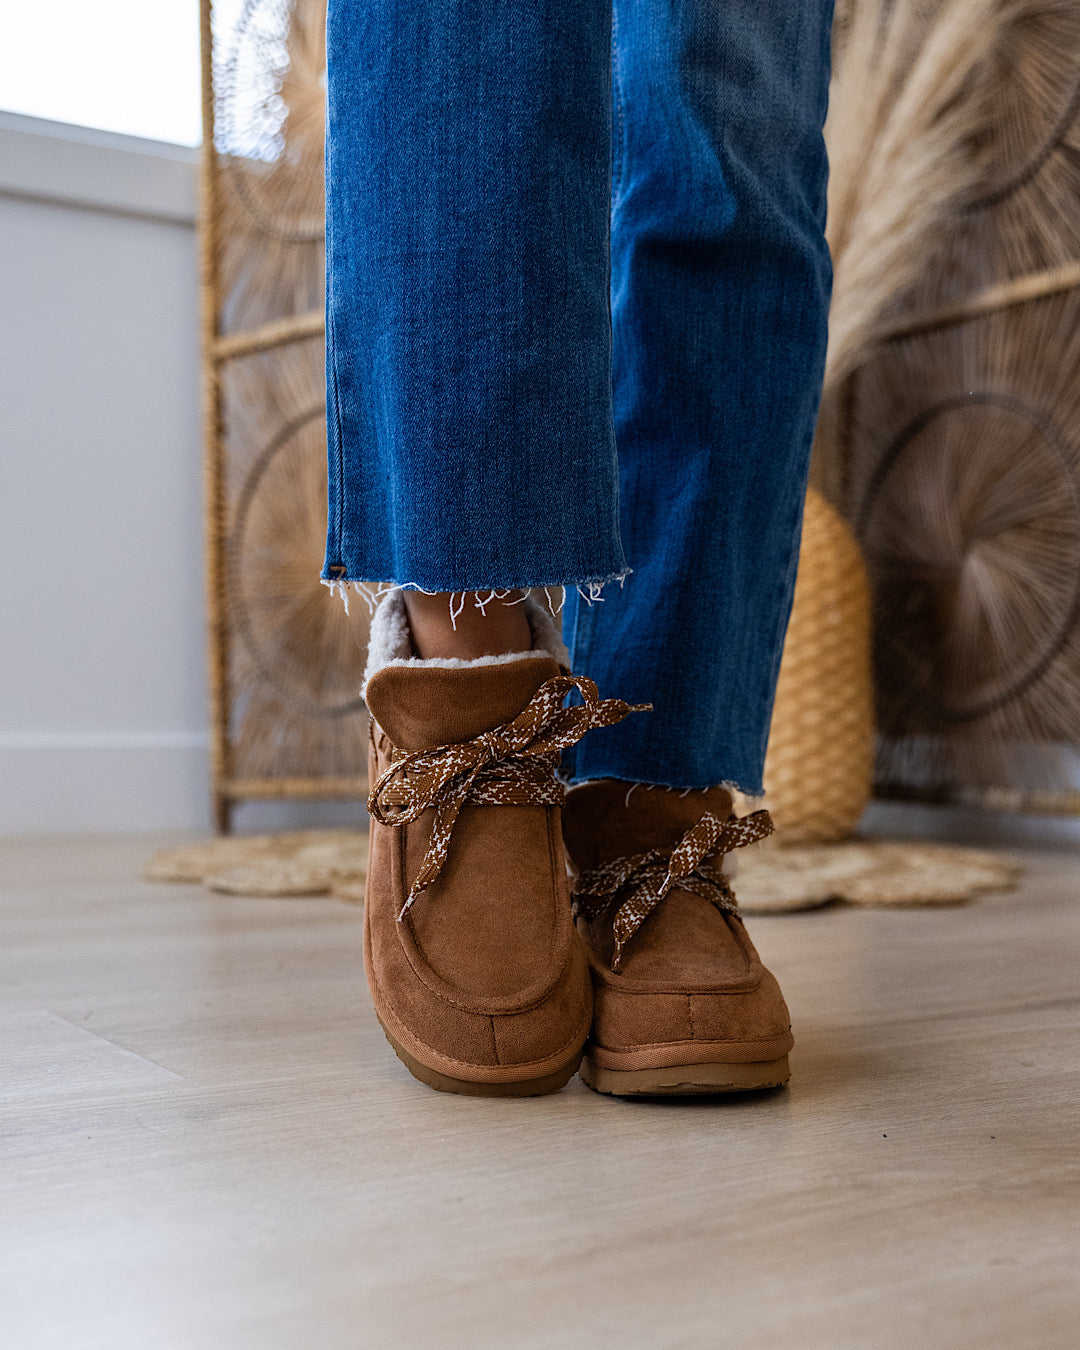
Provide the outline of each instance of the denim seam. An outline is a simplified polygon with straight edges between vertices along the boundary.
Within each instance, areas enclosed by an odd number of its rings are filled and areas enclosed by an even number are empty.
[[[333,300],[334,253],[331,211],[326,212],[327,276],[325,322],[330,395],[333,407],[333,459],[335,474],[335,519],[336,571],[345,571],[340,562],[344,555],[344,479],[343,436],[341,424]],[[325,150],[325,171],[328,184],[332,173],[331,136],[327,134]]]
[[[336,354],[336,344],[334,340],[332,319],[328,318],[328,357],[330,369],[333,410],[334,445],[334,462],[336,478],[335,504],[336,508],[335,537],[338,558],[342,557],[344,552],[344,484],[343,439],[340,414],[340,397],[338,385]]]
[[[618,49],[618,7],[613,3],[612,10],[611,64],[612,95],[617,116],[618,129],[613,148],[613,155],[611,199],[613,203],[616,197],[621,193],[627,158],[625,143],[625,123]]]

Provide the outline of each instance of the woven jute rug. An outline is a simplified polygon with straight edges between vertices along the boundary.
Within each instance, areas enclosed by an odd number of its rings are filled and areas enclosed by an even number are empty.
[[[811,909],[838,902],[870,907],[962,905],[982,893],[1012,889],[1022,872],[1018,864],[997,854],[935,844],[855,839],[832,845],[764,846],[747,851],[740,859],[734,885],[741,910],[750,913],[771,913]]]
[[[740,856],[735,886],[740,906],[746,913],[771,913],[811,909],[838,902],[874,907],[933,906],[963,903],[984,892],[1011,889],[1021,873],[1017,863],[992,853],[921,843],[899,843],[857,839],[838,844],[785,847],[766,843]],[[338,829],[216,839],[156,854],[143,874],[150,881],[198,883],[221,893],[267,897],[333,895],[347,902],[362,903],[367,857],[367,834],[361,831]]]
[[[231,894],[269,897],[335,894],[344,899],[362,903],[368,848],[367,832],[348,829],[322,829],[268,835],[224,837],[189,846],[164,850],[156,854],[142,875],[149,881],[200,883],[215,891]]]

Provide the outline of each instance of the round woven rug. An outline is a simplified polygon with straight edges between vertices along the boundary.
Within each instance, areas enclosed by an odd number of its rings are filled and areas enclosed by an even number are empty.
[[[985,892],[1007,890],[1016,885],[1021,869],[1014,861],[988,852],[915,842],[900,843],[853,839],[839,844],[759,847],[740,856],[735,888],[741,910],[747,913],[773,913],[816,908],[836,902],[872,907],[960,905]]]
[[[228,894],[270,897],[340,894],[343,899],[362,901],[368,849],[367,832],[348,829],[323,829],[254,836],[230,836],[183,847],[164,850],[156,854],[142,874],[147,881],[200,883],[212,890]]]
[[[771,913],[810,909],[839,902],[863,906],[931,906],[963,903],[984,892],[1011,889],[1021,872],[1016,862],[991,853],[933,844],[853,840],[839,844],[784,847],[766,844],[741,855],[735,885],[741,909],[748,913]],[[200,883],[217,892],[265,897],[334,895],[347,902],[362,903],[368,840],[364,831],[333,829],[215,839],[190,846],[165,850],[156,854],[143,874],[150,881]]]

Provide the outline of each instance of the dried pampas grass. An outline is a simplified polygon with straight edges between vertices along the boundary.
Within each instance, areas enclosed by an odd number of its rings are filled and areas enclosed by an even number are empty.
[[[863,0],[852,7],[840,51],[826,132],[830,159],[828,235],[834,263],[834,295],[825,383],[833,386],[846,377],[887,334],[907,298],[941,253],[944,227],[974,196],[982,175],[976,148],[990,139],[996,113],[992,83],[985,77],[1022,4],[995,0]]]

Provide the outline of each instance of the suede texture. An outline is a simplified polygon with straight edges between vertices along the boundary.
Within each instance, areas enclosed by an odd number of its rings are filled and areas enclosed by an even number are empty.
[[[442,1074],[474,1082],[523,1082],[558,1068],[578,1054],[587,1035],[591,1013],[591,986],[586,956],[572,922],[558,806],[471,804],[460,809],[442,871],[401,920],[398,916],[428,846],[434,813],[428,809],[412,824],[389,827],[372,820],[365,920],[365,962],[373,1000],[384,1026],[417,1060]],[[513,719],[546,680],[560,672],[554,659],[530,657],[515,662],[457,668],[391,665],[373,675],[365,691],[372,716],[371,782],[375,782],[396,754],[462,742]]]
[[[591,922],[579,917],[578,926],[589,949],[594,983],[594,1018],[590,1044],[613,1054],[631,1055],[636,1068],[648,1064],[651,1046],[656,1065],[673,1063],[672,1046],[684,1045],[690,1062],[701,1062],[700,1048],[707,1042],[714,1062],[777,1059],[792,1046],[789,1012],[776,980],[763,965],[740,919],[687,890],[671,891],[628,942],[618,974],[611,969],[613,908]],[[564,810],[563,833],[572,867],[581,872],[607,861],[657,848],[670,851],[707,810],[726,819],[731,813],[731,795],[721,788],[685,793],[602,779],[570,790]]]

